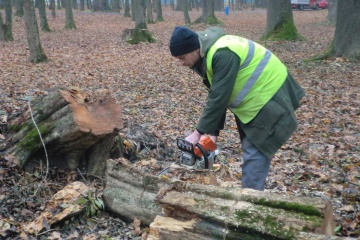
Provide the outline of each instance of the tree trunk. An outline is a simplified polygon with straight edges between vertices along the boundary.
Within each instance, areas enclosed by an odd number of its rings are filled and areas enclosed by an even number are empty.
[[[107,163],[107,183],[103,195],[105,204],[108,210],[115,213],[125,219],[131,220],[138,217],[145,225],[150,223],[150,235],[148,239],[186,239],[191,240],[202,239],[290,239],[298,237],[305,231],[315,235],[322,234],[332,235],[334,222],[332,212],[332,203],[318,198],[299,197],[240,188],[236,183],[228,184],[232,187],[220,187],[213,172],[208,170],[194,172],[178,167],[174,164],[170,166],[171,171],[179,174],[175,179],[185,179],[185,176],[192,176],[191,180],[182,181],[164,177],[161,173],[152,175],[132,165],[125,159],[109,159]]]
[[[131,0],[125,0],[124,13],[124,17],[131,17],[130,14],[130,5],[129,1]]]
[[[111,11],[113,12],[120,13],[120,4],[119,0],[114,0],[111,2],[112,6]]]
[[[343,57],[355,61],[360,61],[360,5],[360,0],[349,0],[347,1],[338,1],[337,8],[337,12],[336,27],[334,37],[333,47],[333,51],[332,55],[338,57]]]
[[[49,26],[48,23],[46,15],[46,11],[45,0],[38,0],[38,8],[40,19],[40,24],[42,31],[46,32],[50,32],[51,31]]]
[[[134,13],[133,15],[135,19],[135,29],[125,29],[123,33],[123,39],[126,41],[131,44],[136,44],[140,42],[154,42],[155,40],[152,35],[150,31],[148,30],[145,18],[145,8],[146,0],[133,0],[132,3],[132,8],[134,9]]]
[[[75,21],[73,17],[72,6],[72,0],[66,0],[65,9],[66,14],[66,18],[65,29],[76,29],[76,26]]]
[[[184,15],[185,25],[189,25],[191,24],[190,15],[189,17],[188,7],[189,3],[188,0],[185,0],[183,7],[183,11]]]
[[[146,19],[147,23],[154,23],[153,19],[153,15],[152,13],[153,11],[152,4],[151,0],[146,0]]]
[[[298,32],[294,24],[293,15],[291,6],[291,2],[288,0],[278,0],[276,1],[269,1],[267,8],[267,23],[265,32],[262,39],[279,40],[299,40],[303,39]]]
[[[56,11],[55,0],[50,0],[50,6],[51,14],[53,18],[56,18]]]
[[[122,127],[121,108],[116,104],[114,99],[107,93],[89,96],[76,89],[68,90],[55,90],[48,95],[31,103],[30,107],[23,117],[15,119],[19,122],[12,122],[10,128],[15,129],[21,129],[11,136],[8,142],[10,146],[6,153],[15,157],[21,167],[31,167],[32,159],[45,159],[48,157],[50,165],[57,166],[63,168],[75,169],[80,166],[87,166],[88,172],[98,175],[104,174],[106,160],[109,156],[110,149],[112,145],[112,141]],[[98,100],[91,103],[90,99]]]
[[[15,7],[16,11],[15,9],[15,13],[14,15],[19,17],[23,17],[24,13],[23,8],[23,0],[16,0]]]
[[[222,0],[214,0],[214,10],[217,11],[223,11],[224,7],[224,1]]]
[[[29,57],[30,62],[34,62],[35,63],[47,61],[47,57],[45,54],[41,45],[37,22],[35,12],[34,5],[32,0],[24,0],[24,19],[25,27],[27,38],[30,54],[30,59]]]
[[[85,0],[80,0],[80,11],[84,11],[85,9]]]
[[[161,0],[156,0],[156,12],[157,16],[156,21],[161,22],[159,21],[164,21],[163,17],[162,10]]]
[[[335,25],[336,21],[337,7],[337,0],[329,0],[328,3],[328,14],[327,18],[330,23]]]
[[[183,11],[183,8],[186,0],[177,0],[176,3],[175,7],[175,11]]]
[[[4,0],[5,16],[5,22],[4,24],[1,14],[0,17],[0,41],[13,41],[12,26],[12,12],[11,1],[9,0]]]
[[[218,20],[215,15],[214,6],[214,0],[203,0],[202,2],[203,6],[202,11],[202,16],[201,16],[193,22],[196,23],[203,23],[211,25],[214,25],[221,24],[221,21]]]
[[[220,239],[225,236],[228,239],[240,239],[250,237],[257,239],[297,239],[301,232],[305,230],[309,232],[333,235],[333,231],[334,223],[331,202],[326,202],[321,199],[286,196],[262,191],[258,191],[250,189],[228,188],[227,189],[216,186],[208,185],[201,185],[182,182],[176,182],[171,190],[167,191],[162,195],[158,195],[156,201],[160,203],[165,217],[170,217],[178,221],[193,222],[192,228],[187,229],[181,234],[189,234],[190,237],[194,232],[203,237],[194,239]]]

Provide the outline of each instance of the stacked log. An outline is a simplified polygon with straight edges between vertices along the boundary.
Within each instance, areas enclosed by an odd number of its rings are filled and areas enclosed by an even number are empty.
[[[280,194],[267,191],[258,191],[250,189],[242,189],[238,187],[224,187],[208,184],[204,184],[165,178],[142,172],[124,159],[108,160],[107,179],[107,185],[104,191],[104,200],[108,210],[113,212],[126,219],[140,218],[144,224],[150,224],[150,234],[148,239],[198,239],[298,239],[306,233],[316,236],[333,235],[334,222],[331,202],[319,198],[301,197]],[[210,169],[197,174],[210,174]]]

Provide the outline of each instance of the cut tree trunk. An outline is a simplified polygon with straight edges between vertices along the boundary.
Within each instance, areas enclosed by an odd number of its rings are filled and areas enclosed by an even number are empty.
[[[199,176],[183,182],[179,176],[180,169],[173,169],[175,164],[171,165],[169,171],[176,172],[177,177],[169,178],[162,174],[149,174],[132,165],[124,159],[109,159],[107,165],[107,183],[103,195],[106,208],[127,220],[138,218],[145,224],[150,224],[150,232],[149,239],[229,239],[295,239],[307,233],[317,236],[333,235],[334,222],[331,202],[316,198],[300,197],[248,189],[242,189],[234,183],[234,187],[219,186],[213,171],[205,170],[196,172],[181,168],[189,175]],[[195,179],[203,179],[194,183]]]
[[[28,161],[35,159],[44,159],[48,158],[50,164],[56,166],[64,168],[76,169],[80,166],[86,166],[89,173],[103,176],[113,139],[118,135],[118,130],[123,127],[121,109],[107,91],[103,91],[89,95],[78,89],[74,89],[64,90],[57,89],[51,92],[47,95],[32,102],[28,102],[29,108],[23,117],[17,118],[15,122],[10,122],[10,128],[14,132],[11,136],[8,141],[9,146],[7,152],[8,156],[15,157],[21,167],[30,167],[33,161]]]
[[[155,222],[150,225],[151,235],[162,236],[158,239],[169,239],[170,236],[180,236],[185,239],[222,239],[224,236],[227,239],[241,239],[245,238],[266,239],[297,239],[301,232],[309,232],[329,235],[333,235],[333,216],[331,203],[317,198],[310,198],[289,196],[248,189],[230,188],[220,188],[217,186],[203,185],[181,182],[177,182],[173,184],[173,190],[167,191],[162,195],[157,196],[157,200],[162,207],[167,224],[161,224],[165,219],[158,218]],[[173,219],[172,227],[177,225],[175,223],[188,225],[182,231],[178,231],[175,227],[169,229],[167,226],[170,222],[169,218]]]

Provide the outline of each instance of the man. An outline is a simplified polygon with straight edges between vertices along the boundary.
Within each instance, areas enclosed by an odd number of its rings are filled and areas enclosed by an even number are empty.
[[[224,126],[226,112],[228,108],[235,116],[236,121],[242,144],[243,155],[242,178],[242,187],[263,190],[268,173],[271,159],[278,149],[286,142],[297,127],[297,121],[293,112],[300,106],[300,100],[306,94],[288,72],[286,67],[277,57],[264,47],[250,40],[236,36],[228,35],[219,27],[212,27],[204,31],[196,32],[184,27],[175,27],[170,40],[170,53],[184,65],[192,69],[200,75],[209,92],[207,102],[196,128],[186,139],[194,144],[198,142],[202,134],[208,134],[215,143],[220,131]]]

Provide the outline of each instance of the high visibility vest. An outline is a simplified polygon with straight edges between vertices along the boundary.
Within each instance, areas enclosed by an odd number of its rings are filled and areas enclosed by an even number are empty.
[[[251,121],[280,88],[287,77],[287,70],[284,64],[273,54],[268,50],[260,45],[250,40],[236,36],[230,35],[226,35],[219,38],[210,48],[206,57],[206,73],[211,86],[213,78],[212,58],[216,51],[222,48],[228,48],[239,56],[241,60],[236,80],[228,106],[231,111],[238,116],[241,121],[246,124]]]

